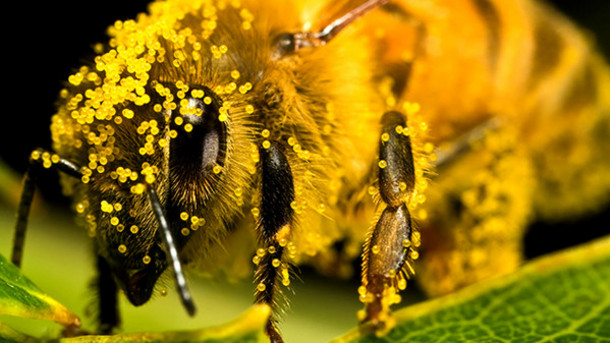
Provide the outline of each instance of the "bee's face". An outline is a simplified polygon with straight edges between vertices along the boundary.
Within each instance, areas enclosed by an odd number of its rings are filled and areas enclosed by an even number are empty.
[[[113,137],[111,155],[104,172],[93,172],[86,191],[91,203],[121,204],[122,211],[100,210],[92,206],[93,217],[97,218],[95,233],[102,254],[108,261],[119,286],[133,304],[140,305],[148,300],[158,279],[168,266],[168,252],[160,237],[159,226],[143,188],[154,188],[158,194],[178,250],[184,262],[194,254],[202,255],[206,247],[217,242],[255,192],[252,187],[259,157],[258,153],[259,137],[266,123],[262,122],[263,112],[279,111],[285,83],[293,87],[290,79],[282,78],[283,84],[276,84],[274,75],[287,76],[286,70],[278,71],[272,56],[283,28],[267,28],[256,30],[250,26],[250,16],[246,10],[228,7],[216,13],[213,26],[200,12],[190,13],[172,25],[175,37],[162,31],[147,37],[148,56],[139,54],[137,47],[112,50],[98,58],[98,69],[121,70],[119,85],[126,85],[140,77],[142,86],[137,86],[112,108],[122,115],[109,123]],[[127,45],[139,39],[140,32],[147,29],[130,29],[125,25],[116,34],[117,42],[124,40]],[[141,63],[147,65],[143,74],[124,72],[137,69]],[[82,160],[91,159],[90,149],[81,149]],[[111,80],[107,73],[103,86],[110,86]],[[183,251],[195,245],[197,252]],[[126,58],[118,58],[122,52]]]
[[[156,282],[167,267],[167,251],[163,244],[159,230],[159,223],[152,213],[151,205],[145,194],[140,194],[133,188],[145,184],[156,189],[161,195],[166,217],[174,236],[178,250],[182,250],[202,222],[195,223],[192,218],[209,218],[215,198],[215,191],[222,182],[221,172],[224,166],[227,149],[227,113],[221,116],[222,100],[213,91],[204,86],[197,87],[180,98],[175,84],[165,84],[155,81],[153,89],[149,89],[151,104],[138,107],[131,123],[122,122],[114,126],[114,132],[119,135],[115,143],[117,151],[134,150],[134,141],[139,141],[136,146],[142,146],[144,153],[135,158],[133,153],[117,154],[115,160],[109,163],[110,170],[137,170],[138,165],[146,165],[149,171],[122,182],[114,179],[121,177],[111,173],[104,173],[91,178],[88,196],[103,204],[95,216],[101,219],[97,230],[98,246],[106,247],[104,254],[119,286],[134,305],[144,304],[151,296]],[[158,147],[149,147],[153,142]]]

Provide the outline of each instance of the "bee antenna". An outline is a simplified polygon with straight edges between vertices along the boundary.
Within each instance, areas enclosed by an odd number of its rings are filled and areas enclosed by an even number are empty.
[[[388,0],[367,0],[362,4],[346,13],[333,21],[318,32],[300,32],[294,34],[294,51],[304,47],[312,47],[322,46],[326,44],[338,34],[343,29],[363,15],[376,8],[384,5],[390,1]]]
[[[361,5],[350,11],[334,21],[325,27],[319,32],[313,35],[318,39],[319,39],[325,43],[329,41],[339,32],[344,28],[357,19],[368,12],[387,3],[390,0],[368,0]]]
[[[147,187],[147,190],[151,206],[159,225],[159,229],[161,236],[168,251],[168,257],[170,265],[173,267],[174,275],[179,293],[183,304],[190,316],[194,315],[196,311],[196,308],[190,292],[188,288],[185,276],[183,271],[181,262],[179,258],[177,249],[167,220],[156,192],[152,187]]]

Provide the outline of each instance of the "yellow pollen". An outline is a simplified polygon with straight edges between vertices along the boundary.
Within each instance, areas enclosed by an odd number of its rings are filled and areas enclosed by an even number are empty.
[[[192,91],[191,89],[191,96],[195,98],[203,98],[204,96],[204,91],[202,90],[197,89],[193,89]]]
[[[290,279],[287,277],[283,277],[282,280],[282,284],[287,287],[288,286],[290,285]]]
[[[404,182],[400,182],[399,184],[399,188],[401,191],[405,191],[407,187],[407,184]]]
[[[357,311],[357,317],[358,321],[362,321],[365,320],[367,315],[366,310],[362,309]]]
[[[101,203],[101,208],[102,212],[109,213],[113,212],[114,209],[113,206],[106,201],[104,200],[102,200]]]
[[[180,214],[180,218],[184,221],[188,220],[189,217],[188,213],[185,212],[181,212]]]
[[[283,241],[281,240],[287,241],[290,235],[290,226],[288,225],[284,225],[286,226],[281,227],[275,235],[276,242],[277,241]]]
[[[75,207],[76,211],[76,212],[81,214],[85,212],[86,206],[84,204],[79,202]]]
[[[134,117],[134,111],[133,111],[129,109],[123,109],[122,114],[125,118],[130,119]]]
[[[373,195],[377,192],[377,188],[374,186],[369,186],[367,190],[369,195]]]

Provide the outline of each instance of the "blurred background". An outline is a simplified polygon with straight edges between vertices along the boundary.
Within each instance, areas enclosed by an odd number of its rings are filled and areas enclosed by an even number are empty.
[[[3,46],[4,61],[1,83],[6,85],[0,149],[0,195],[0,254],[9,255],[16,200],[20,191],[20,175],[24,172],[30,152],[37,147],[50,148],[49,121],[55,110],[54,103],[63,83],[72,72],[90,58],[93,44],[107,41],[106,28],[119,19],[129,19],[146,10],[147,0],[106,0],[94,2],[58,1],[38,4],[28,1],[16,1],[10,10],[5,11]],[[38,202],[45,205],[35,207],[25,253],[24,270],[49,293],[66,292],[66,283],[70,284],[68,291],[82,299],[74,303],[69,293],[59,299],[78,313],[85,314],[85,304],[92,296],[87,293],[86,286],[93,274],[89,248],[84,230],[74,227],[68,207],[68,202],[61,194],[55,173],[48,173],[41,178]],[[327,340],[345,331],[356,324],[355,311],[360,308],[357,298],[358,279],[338,281],[320,278],[305,268],[302,272],[303,282],[295,282],[296,295],[292,299],[293,304],[286,318],[285,330],[290,342]],[[223,322],[240,313],[251,303],[252,287],[250,281],[229,285],[220,281],[208,282],[199,282],[195,294],[201,313],[195,320],[186,316],[173,292],[165,298],[139,309],[123,305],[126,318],[138,317],[140,321],[126,320],[124,324],[125,331],[165,327],[194,328]],[[610,209],[597,215],[574,222],[551,225],[536,223],[526,238],[526,253],[529,258],[592,239],[608,232]],[[555,0],[550,2],[597,37],[598,44],[606,56],[610,56],[610,0]],[[318,334],[318,339],[303,337],[298,332]],[[176,315],[167,315],[166,308],[176,308]],[[45,256],[58,256],[56,261],[47,261]],[[39,261],[45,261],[44,268],[39,265]]]

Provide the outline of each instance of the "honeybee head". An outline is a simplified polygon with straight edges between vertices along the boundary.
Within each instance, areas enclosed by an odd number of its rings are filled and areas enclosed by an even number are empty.
[[[227,131],[228,113],[223,111],[223,100],[207,87],[192,85],[179,87],[181,83],[152,81],[146,91],[151,100],[148,104],[137,106],[128,103],[122,111],[126,119],[113,122],[113,159],[107,162],[105,172],[94,174],[86,185],[88,201],[99,206],[91,206],[87,214],[97,219],[95,231],[98,245],[119,287],[134,305],[142,305],[152,296],[155,285],[165,270],[181,268],[180,253],[206,220],[213,222],[216,194],[223,181],[227,152]],[[167,236],[169,230],[171,238],[169,243]],[[214,227],[215,231],[222,232],[218,227]]]
[[[110,31],[112,38],[109,50],[96,57],[94,66],[85,67],[72,77],[52,130],[57,152],[83,167],[83,177],[73,185],[83,208],[81,213],[97,243],[101,254],[107,261],[118,284],[133,304],[140,305],[150,299],[155,284],[165,270],[173,270],[179,285],[184,285],[180,263],[186,258],[204,254],[209,245],[219,242],[256,192],[253,188],[260,162],[258,146],[268,149],[272,140],[282,140],[313,113],[325,113],[327,104],[319,98],[327,95],[323,87],[316,88],[309,85],[333,83],[323,61],[309,49],[324,45],[357,16],[352,14],[318,34],[291,31],[294,25],[283,21],[270,27],[264,14],[256,18],[258,5],[251,11],[236,5],[215,7],[213,3],[198,4],[180,6],[179,13],[168,13],[159,3],[137,21],[117,22]],[[307,69],[307,74],[294,73],[297,66]],[[267,16],[276,16],[276,12],[265,12]],[[319,138],[311,135],[312,143]]]

